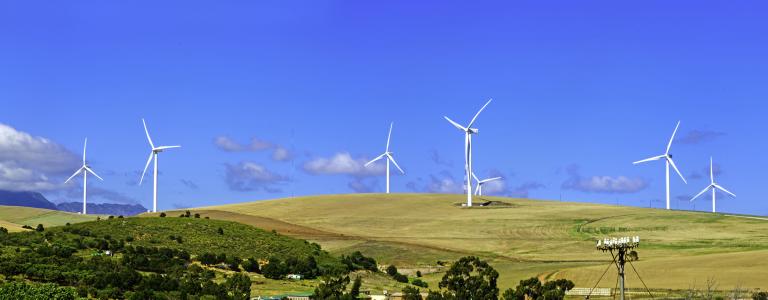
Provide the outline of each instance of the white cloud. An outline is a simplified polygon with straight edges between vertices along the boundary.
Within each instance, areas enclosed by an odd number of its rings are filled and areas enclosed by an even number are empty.
[[[265,167],[254,162],[244,161],[246,162],[241,162],[236,165],[226,165],[226,172],[225,179],[230,189],[238,191],[248,191],[263,190],[269,192],[280,192],[280,189],[274,187],[275,184],[288,181],[288,178],[270,171]]]
[[[60,182],[51,181],[50,177],[57,177],[75,171],[80,163],[80,158],[75,154],[69,151],[64,147],[48,139],[31,135],[4,124],[0,124],[0,189],[22,191],[41,191],[57,189],[63,186]]]
[[[373,164],[368,167],[364,167],[368,160],[364,158],[353,158],[349,153],[344,152],[338,153],[329,158],[322,157],[313,159],[307,162],[303,166],[303,168],[307,173],[315,175],[347,175],[359,177],[372,176],[377,176],[385,174],[385,166],[382,164]]]
[[[281,146],[277,146],[274,150],[272,154],[272,159],[275,161],[287,161],[291,159],[292,157],[292,153],[287,149]]]
[[[590,193],[617,193],[621,194],[634,193],[638,192],[644,189],[648,186],[648,182],[641,178],[631,178],[624,176],[618,176],[614,177],[610,176],[600,176],[582,177],[579,173],[579,166],[573,165],[568,168],[569,177],[562,185],[563,188]]]
[[[249,144],[241,143],[226,136],[219,136],[214,139],[214,144],[221,150],[229,152],[261,151],[273,147],[271,143],[261,140],[257,138],[252,138]]]

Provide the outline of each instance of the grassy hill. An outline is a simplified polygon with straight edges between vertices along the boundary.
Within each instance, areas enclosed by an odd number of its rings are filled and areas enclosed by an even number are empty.
[[[99,216],[95,215],[85,215],[45,209],[27,207],[11,206],[0,206],[0,226],[6,228],[11,232],[17,232],[25,230],[21,227],[25,225],[34,227],[42,223],[45,227],[60,226],[69,223],[77,223],[95,220]]]
[[[595,239],[611,236],[641,236],[640,260],[634,264],[647,284],[653,288],[686,289],[693,285],[701,286],[709,278],[714,278],[722,289],[730,289],[738,285],[748,288],[768,289],[768,220],[707,213],[676,211],[605,205],[483,197],[487,200],[503,201],[510,205],[502,207],[464,208],[456,205],[465,199],[460,195],[397,194],[390,195],[361,194],[357,195],[334,195],[265,201],[202,208],[194,210],[215,219],[225,219],[248,224],[317,242],[332,253],[347,253],[358,250],[383,262],[396,264],[405,272],[421,270],[432,287],[442,275],[437,260],[449,261],[465,255],[477,255],[489,260],[501,273],[500,284],[503,288],[515,286],[519,280],[533,276],[572,279],[579,287],[592,286],[610,263],[610,256],[595,250]],[[616,280],[615,272],[613,268],[599,286],[614,287]],[[628,286],[638,288],[642,285],[634,274],[628,274]]]

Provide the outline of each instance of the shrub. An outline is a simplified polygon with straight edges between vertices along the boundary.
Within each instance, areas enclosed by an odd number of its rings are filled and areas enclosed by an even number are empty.
[[[398,269],[393,265],[391,265],[386,268],[386,273],[390,276],[396,276],[394,275],[398,274]]]
[[[162,218],[166,217],[167,216],[165,212],[162,212],[159,216]]]
[[[35,231],[39,232],[43,232],[45,229],[43,225],[42,224],[38,224],[36,228],[35,227]]]
[[[412,282],[413,285],[423,288],[428,288],[428,284],[422,280],[420,279],[414,279]]]

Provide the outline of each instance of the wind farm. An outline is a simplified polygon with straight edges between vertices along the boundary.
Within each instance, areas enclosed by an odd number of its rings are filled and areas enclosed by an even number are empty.
[[[764,201],[766,133],[768,46],[762,38],[768,26],[768,3],[756,2],[524,2],[326,2],[234,1],[226,2],[62,2],[48,7],[22,1],[4,3],[0,18],[4,41],[0,52],[0,299],[379,300],[768,300],[768,201]]]

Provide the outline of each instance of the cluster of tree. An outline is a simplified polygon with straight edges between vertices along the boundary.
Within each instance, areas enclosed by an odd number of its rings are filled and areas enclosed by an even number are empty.
[[[66,227],[62,230],[8,234],[0,234],[0,251],[6,253],[0,263],[0,274],[8,278],[17,278],[36,283],[47,283],[47,285],[10,283],[0,286],[0,299],[71,299],[75,297],[109,299],[179,299],[205,297],[220,299],[249,299],[251,281],[247,275],[240,273],[227,277],[224,281],[216,280],[216,273],[194,264],[189,253],[180,249],[134,246],[126,243],[125,239],[117,240],[108,235],[96,237],[86,230]],[[103,249],[121,253],[116,257],[103,255]]]
[[[393,265],[391,265],[386,268],[386,273],[396,281],[399,282],[404,283],[408,283],[409,281],[407,276],[399,273],[398,269]]]
[[[273,257],[269,259],[267,264],[262,267],[261,271],[264,276],[271,279],[285,279],[287,275],[291,274],[300,275],[305,279],[314,279],[323,274],[314,256],[308,256],[306,257],[290,257],[284,261],[276,257]]]
[[[241,258],[234,256],[228,256],[224,253],[216,255],[211,253],[203,253],[198,259],[202,264],[211,266],[216,265],[224,266],[229,269],[237,272],[241,271],[240,265],[243,264],[243,260]],[[253,259],[250,260],[252,263]],[[252,270],[248,272],[253,272]]]
[[[764,291],[760,291],[752,294],[752,299],[755,300],[768,300],[768,292]]]
[[[358,299],[360,294],[360,289],[362,285],[362,281],[360,277],[356,278],[349,292],[346,292],[347,287],[350,282],[349,276],[345,276],[341,277],[325,277],[314,291],[310,298],[314,300],[351,300]]]
[[[341,256],[341,262],[347,266],[347,270],[351,272],[361,270],[367,270],[373,272],[378,272],[378,266],[376,260],[370,257],[364,256],[360,251],[356,251],[348,256],[344,255]]]
[[[193,217],[192,213],[188,210],[186,211],[178,217],[186,218],[190,218]],[[194,216],[194,218],[200,218],[200,214],[199,213],[195,213]],[[161,213],[161,217],[165,217],[162,215]]]
[[[498,272],[486,262],[476,257],[464,257],[452,265],[443,277],[439,284],[442,291],[429,291],[426,300],[458,300],[465,299],[488,300],[499,300],[499,290],[497,286]],[[573,283],[568,280],[560,280],[552,281],[542,284],[536,277],[523,281],[514,289],[509,289],[504,292],[502,299],[507,300],[563,300],[565,292],[573,288]],[[421,291],[414,287],[408,286],[402,290],[404,300],[422,300]]]
[[[65,300],[74,300],[76,297],[74,289],[61,287],[54,284],[32,284],[20,282],[10,282],[0,285],[0,300],[34,299]]]
[[[574,288],[574,284],[571,280],[561,279],[547,282],[542,284],[538,278],[531,278],[529,279],[520,281],[519,285],[514,289],[509,289],[503,293],[503,298],[506,300],[523,300],[527,299],[536,300],[563,300],[566,292]]]

